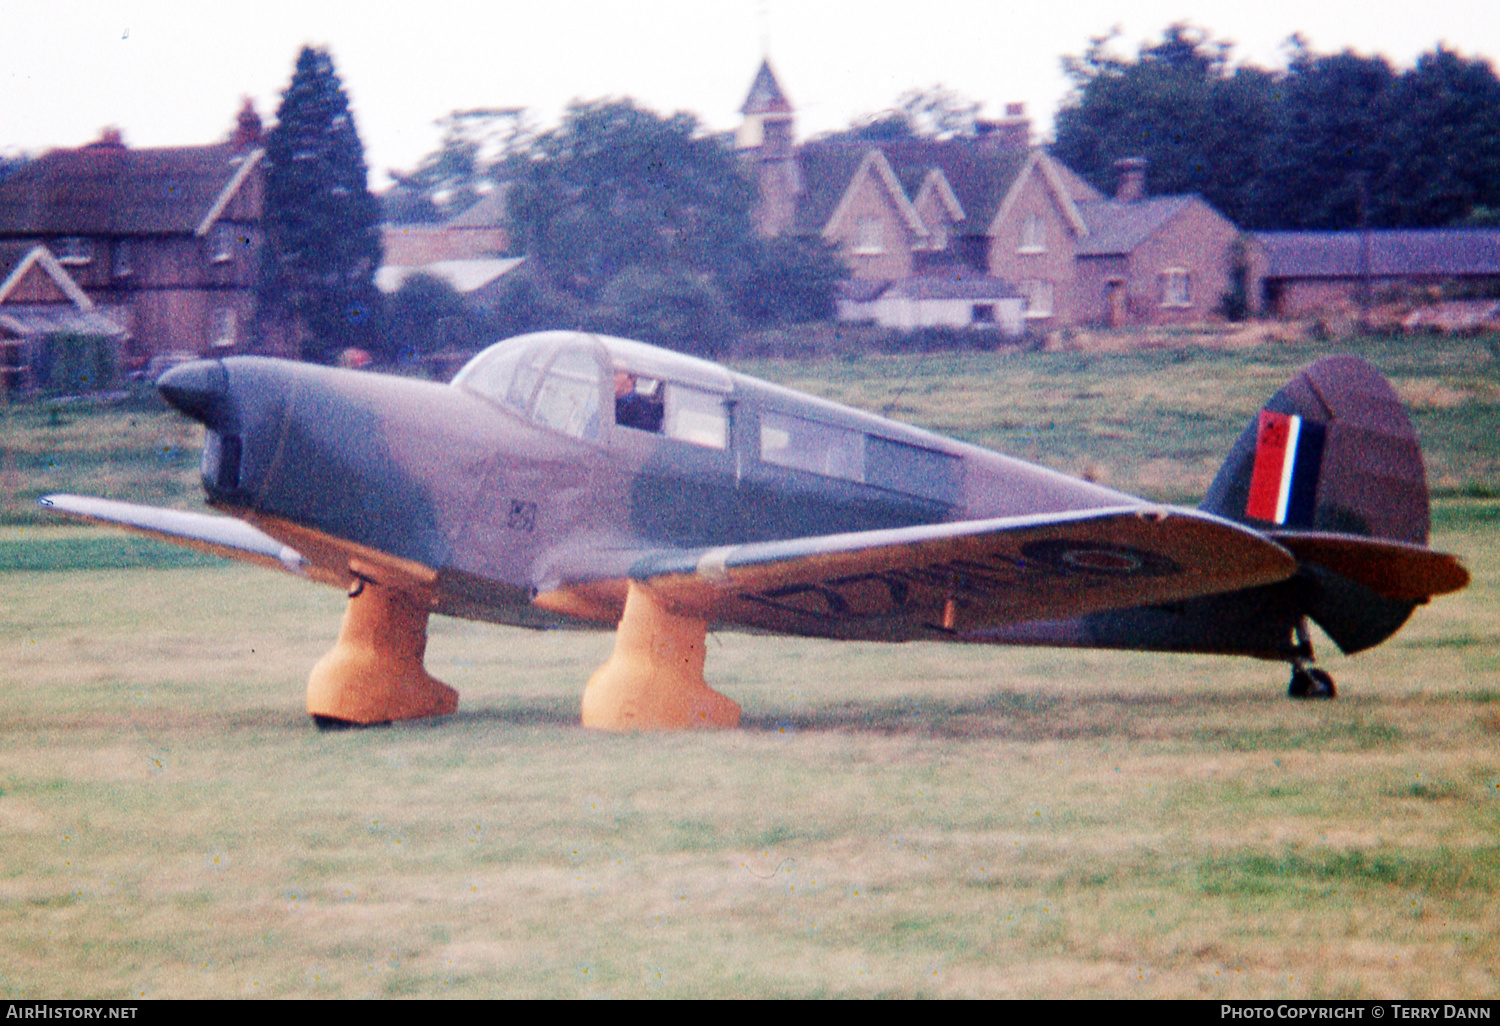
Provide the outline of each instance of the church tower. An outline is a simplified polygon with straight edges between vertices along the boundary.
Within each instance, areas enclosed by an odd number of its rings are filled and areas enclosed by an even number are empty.
[[[740,110],[743,120],[737,136],[737,145],[744,159],[752,165],[758,185],[758,199],[754,215],[756,230],[764,237],[777,236],[792,225],[797,197],[801,190],[794,148],[794,113],[767,60],[763,60],[756,74],[746,99]]]

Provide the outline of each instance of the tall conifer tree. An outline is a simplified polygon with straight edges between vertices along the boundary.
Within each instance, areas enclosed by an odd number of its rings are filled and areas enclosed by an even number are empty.
[[[327,361],[347,346],[371,347],[379,338],[377,320],[380,307],[372,277],[382,258],[378,203],[369,191],[362,144],[330,55],[324,49],[304,46],[266,142],[266,189],[264,221],[266,244],[259,282],[260,310],[273,330],[289,331],[301,339],[304,357]]]

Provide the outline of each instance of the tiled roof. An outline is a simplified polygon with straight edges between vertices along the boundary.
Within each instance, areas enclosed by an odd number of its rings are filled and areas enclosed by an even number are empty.
[[[1370,235],[1370,274],[1380,277],[1425,276],[1500,276],[1500,229],[1439,229],[1435,230],[1371,230]],[[1253,235],[1266,257],[1266,278],[1337,278],[1358,277],[1361,273],[1361,233],[1356,231],[1339,232],[1266,232]]]
[[[1111,200],[1080,202],[1077,206],[1089,233],[1079,240],[1077,251],[1080,256],[1098,256],[1128,254],[1149,238],[1170,220],[1199,199],[1192,195],[1150,197],[1124,203]]]
[[[197,230],[252,154],[236,150],[228,143],[210,146],[148,149],[131,149],[115,145],[93,145],[71,150],[54,150],[42,156],[0,182],[0,235],[139,235],[190,234]]]
[[[804,235],[818,232],[832,215],[868,150],[879,149],[888,161],[909,200],[914,200],[924,178],[933,168],[940,168],[968,218],[955,229],[961,234],[984,234],[998,207],[1030,159],[1030,151],[1015,149],[993,149],[964,140],[902,140],[880,143],[838,141],[805,143],[797,153],[803,191],[798,200],[794,230]]]

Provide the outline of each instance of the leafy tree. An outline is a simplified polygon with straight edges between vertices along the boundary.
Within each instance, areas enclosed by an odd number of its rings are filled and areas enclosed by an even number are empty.
[[[1383,56],[1313,53],[1299,36],[1290,37],[1288,66],[1275,72],[1229,62],[1230,43],[1213,41],[1205,31],[1177,23],[1167,29],[1159,43],[1142,47],[1135,59],[1120,57],[1111,47],[1118,33],[1094,38],[1084,54],[1063,60],[1075,87],[1055,121],[1055,154],[1105,192],[1113,191],[1113,163],[1122,157],[1143,156],[1148,160],[1147,188],[1160,193],[1197,192],[1243,227],[1255,229],[1350,229],[1366,221],[1374,227],[1435,226],[1460,222],[1479,209],[1500,206],[1500,83],[1487,61],[1465,59],[1442,47],[1421,56],[1414,67],[1398,73]]]
[[[825,134],[819,138],[823,141],[841,140],[879,142],[916,138],[943,139],[974,136],[977,131],[977,120],[982,104],[938,84],[924,89],[910,89],[900,95],[893,108],[856,118],[846,130]]]
[[[1364,57],[1348,51],[1334,55],[1313,55],[1293,36],[1294,54],[1281,86],[1272,129],[1262,140],[1263,157],[1256,197],[1248,216],[1252,223],[1290,229],[1326,229],[1358,227],[1362,211],[1371,207],[1371,195],[1383,186],[1392,157],[1387,126],[1392,117],[1391,92],[1397,74],[1382,57]]]
[[[623,335],[701,355],[717,356],[738,328],[726,297],[709,276],[680,267],[634,265],[624,268],[600,290],[597,306],[589,318],[589,325],[596,330]]]
[[[1212,40],[1206,31],[1179,23],[1168,27],[1159,43],[1142,48],[1136,61],[1121,58],[1111,49],[1118,32],[1094,38],[1082,56],[1063,58],[1074,89],[1055,119],[1055,154],[1105,193],[1114,192],[1116,160],[1139,156],[1148,159],[1148,189],[1158,193],[1198,192],[1233,220],[1242,217],[1246,202],[1245,183],[1256,176],[1259,138],[1269,126],[1273,79],[1260,69],[1230,67],[1230,43]]]
[[[305,46],[277,113],[277,123],[266,139],[265,245],[258,285],[260,317],[303,340],[304,355],[326,361],[348,346],[371,347],[378,339],[379,296],[372,277],[382,258],[378,204],[368,189],[363,149],[342,87],[327,50]]]
[[[591,301],[607,282],[630,266],[678,266],[717,276],[735,244],[749,237],[753,186],[743,173],[728,140],[705,134],[692,114],[680,113],[664,118],[626,99],[573,104],[558,127],[538,135],[512,165],[511,213],[529,256],[553,284]]]
[[[839,282],[848,277],[849,271],[839,260],[835,247],[821,242],[784,236],[771,239],[758,240],[742,249],[730,286],[733,302],[739,314],[758,327],[831,319],[835,311],[834,295]]]
[[[386,220],[406,217],[412,223],[450,219],[478,201],[486,187],[499,183],[508,159],[525,147],[533,132],[524,108],[508,107],[454,111],[435,122],[443,131],[440,149],[425,157],[412,173],[389,172],[397,184],[387,200]]]
[[[447,281],[432,275],[418,273],[407,276],[394,293],[387,298],[384,322],[387,338],[382,355],[390,359],[404,359],[467,345],[475,333],[468,305],[463,298]]]
[[[1403,73],[1394,86],[1390,107],[1394,114],[1388,151],[1398,156],[1382,181],[1380,223],[1392,226],[1436,225],[1483,219],[1483,211],[1500,206],[1500,81],[1487,61],[1464,58],[1444,47],[1421,55],[1413,68]]]

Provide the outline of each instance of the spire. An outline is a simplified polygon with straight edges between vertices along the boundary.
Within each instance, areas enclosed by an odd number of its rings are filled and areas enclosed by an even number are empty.
[[[792,113],[792,107],[782,90],[770,66],[768,59],[763,59],[754,79],[744,104],[740,109],[740,113],[747,115],[788,114]]]

